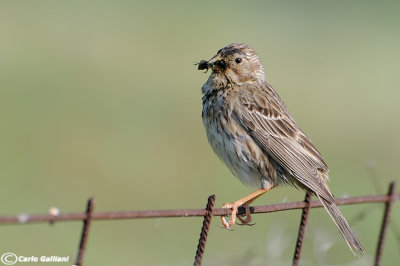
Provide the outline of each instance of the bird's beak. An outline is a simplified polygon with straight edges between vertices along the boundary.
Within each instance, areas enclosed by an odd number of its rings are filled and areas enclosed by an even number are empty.
[[[198,64],[198,69],[201,70],[207,70],[210,68],[214,71],[227,68],[226,67],[226,63],[225,62],[220,55],[221,54],[217,54],[209,60],[208,61],[204,60],[201,60]]]
[[[222,57],[221,58],[220,54],[216,54],[215,56],[210,59],[207,63],[208,68],[210,68],[214,71],[218,69],[224,69],[226,68],[226,64]]]
[[[211,67],[219,60],[221,59],[221,56],[219,54],[215,54],[217,55],[214,55],[211,59],[207,61],[208,66]]]

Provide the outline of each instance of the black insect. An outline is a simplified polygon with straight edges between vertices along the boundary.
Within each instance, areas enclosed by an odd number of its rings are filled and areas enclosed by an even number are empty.
[[[203,70],[205,69],[207,73],[209,67],[208,66],[208,61],[204,60],[201,60],[200,62],[195,65],[198,65],[198,70]]]

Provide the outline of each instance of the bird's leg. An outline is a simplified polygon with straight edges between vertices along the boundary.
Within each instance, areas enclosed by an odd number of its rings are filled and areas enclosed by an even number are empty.
[[[251,218],[250,211],[248,205],[260,196],[268,191],[274,187],[271,185],[264,188],[262,188],[257,190],[243,198],[240,199],[232,203],[226,203],[221,207],[224,208],[228,208],[232,210],[231,217],[231,219],[227,222],[223,216],[221,216],[221,220],[224,227],[230,230],[230,226],[234,224],[235,222],[237,212],[239,207],[243,205],[245,205],[247,218],[244,220],[240,217],[238,215],[238,219],[244,224],[248,224],[251,220]]]
[[[251,203],[264,194],[262,194],[261,194],[246,202],[242,205],[245,209],[246,213],[245,212],[246,218],[247,219],[243,219],[241,216],[237,216],[237,217],[240,221],[242,223],[237,225],[246,225],[251,226],[255,224],[250,224],[250,223],[252,220],[250,209],[249,207]]]

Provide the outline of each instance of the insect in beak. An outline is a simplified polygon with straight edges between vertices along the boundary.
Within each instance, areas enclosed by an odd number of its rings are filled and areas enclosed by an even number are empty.
[[[204,69],[206,70],[205,73],[207,72],[209,68],[209,64],[208,61],[204,60],[199,61],[201,62],[194,64],[197,65],[198,65],[198,70],[204,70]]]

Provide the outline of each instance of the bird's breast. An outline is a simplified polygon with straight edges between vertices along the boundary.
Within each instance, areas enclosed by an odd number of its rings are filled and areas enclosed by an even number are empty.
[[[202,117],[208,140],[214,151],[219,157],[228,167],[234,175],[238,177],[243,183],[250,186],[259,188],[261,185],[261,180],[263,176],[267,175],[265,170],[265,156],[261,150],[248,135],[230,116],[231,111],[230,109],[229,98],[226,93],[221,91],[214,94],[203,97],[203,108]]]

